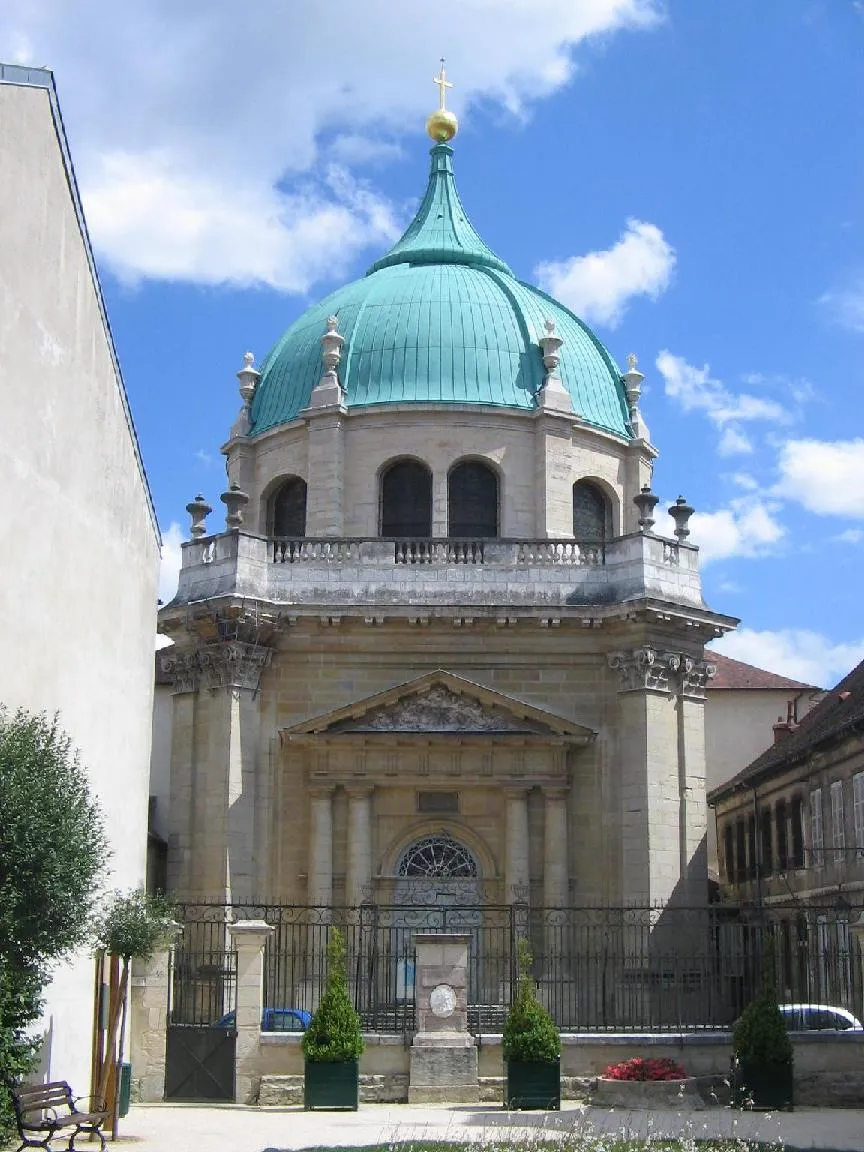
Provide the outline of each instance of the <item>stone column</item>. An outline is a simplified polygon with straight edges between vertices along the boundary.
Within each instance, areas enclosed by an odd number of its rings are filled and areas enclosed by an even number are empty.
[[[529,851],[528,790],[527,785],[505,789],[506,815],[505,886],[505,901],[509,903],[528,903],[529,869]]]
[[[310,826],[308,877],[308,904],[330,908],[333,898],[333,874],[332,851],[333,827],[332,806],[333,786],[314,786],[308,790],[311,820]]]
[[[372,872],[372,799],[373,787],[369,785],[347,785],[346,790],[348,797],[348,861],[346,891],[346,903],[351,907],[357,907],[371,895]]]
[[[130,1002],[130,1059],[133,1071],[133,1098],[136,1102],[149,1103],[160,1102],[164,1099],[166,1038],[168,1011],[171,949],[158,949],[148,961],[134,960],[132,966]]]
[[[236,1045],[235,1093],[237,1104],[252,1104],[256,1101],[260,1081],[259,1056],[261,1023],[263,1012],[263,956],[265,944],[275,929],[263,920],[240,921],[228,926],[237,955],[236,1020],[237,1039]]]

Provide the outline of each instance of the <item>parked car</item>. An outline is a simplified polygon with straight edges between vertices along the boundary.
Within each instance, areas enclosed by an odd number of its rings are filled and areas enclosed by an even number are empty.
[[[265,1008],[262,1015],[261,1030],[268,1032],[302,1032],[306,1030],[312,1017],[311,1013],[306,1010],[290,1008]],[[216,1021],[216,1027],[235,1027],[235,1012],[231,1011]]]
[[[786,1022],[788,1032],[820,1030],[851,1031],[864,1031],[864,1025],[851,1012],[844,1008],[818,1004],[781,1004],[780,1010]]]

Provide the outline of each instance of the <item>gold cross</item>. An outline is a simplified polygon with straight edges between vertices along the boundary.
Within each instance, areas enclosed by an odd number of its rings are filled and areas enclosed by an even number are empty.
[[[440,100],[440,109],[445,110],[446,88],[453,88],[453,84],[447,81],[444,65],[445,59],[441,57],[441,66],[440,73],[438,77],[433,78],[433,83],[439,86]]]

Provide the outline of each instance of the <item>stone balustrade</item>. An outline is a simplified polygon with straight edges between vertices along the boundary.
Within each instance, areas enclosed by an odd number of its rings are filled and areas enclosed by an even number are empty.
[[[267,538],[236,531],[185,542],[176,605],[222,595],[241,595],[276,604],[323,607],[380,606],[462,606],[501,610],[501,604],[546,609],[616,604],[642,596],[700,609],[704,608],[698,564],[698,549],[687,543],[642,533],[615,538],[603,544],[561,539],[354,538],[344,537]]]

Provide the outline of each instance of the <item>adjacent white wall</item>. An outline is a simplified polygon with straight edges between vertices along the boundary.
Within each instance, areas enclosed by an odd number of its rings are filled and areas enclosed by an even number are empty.
[[[124,889],[143,883],[145,872],[148,782],[153,690],[153,654],[159,549],[158,534],[115,367],[62,150],[49,87],[0,83],[0,386],[4,413],[0,426],[0,486],[5,496],[0,530],[0,625],[5,657],[0,664],[0,700],[9,707],[56,712],[77,748],[104,811],[112,848],[107,887]],[[48,992],[45,1015],[47,1070],[52,1078],[69,1079],[76,1092],[86,1093],[89,1080],[93,973],[92,956],[86,953],[59,968]]]

